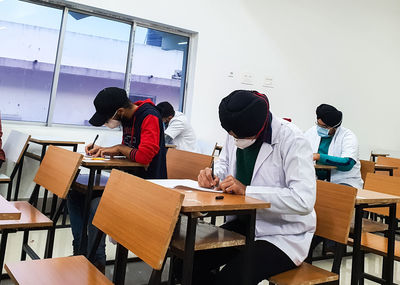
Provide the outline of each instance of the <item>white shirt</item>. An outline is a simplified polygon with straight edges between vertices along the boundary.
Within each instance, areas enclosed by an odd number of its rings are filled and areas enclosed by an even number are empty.
[[[273,244],[287,254],[296,265],[300,265],[307,256],[316,225],[316,215],[314,209],[316,194],[315,172],[312,159],[312,151],[309,144],[300,130],[293,124],[274,116],[271,123],[272,131],[271,144],[263,143],[256,160],[251,183],[246,189],[246,195],[271,203],[272,208],[257,210],[255,240],[264,240]],[[218,161],[215,164],[215,173],[221,180],[228,175],[236,176],[236,148],[233,138],[229,134]]]
[[[186,116],[182,113],[178,111],[175,111],[175,115],[170,121],[167,128],[164,132],[167,135],[172,139],[172,143],[177,146],[177,149],[195,152],[197,150],[196,137],[193,129],[187,120]]]
[[[363,188],[363,181],[361,177],[359,155],[359,149],[358,142],[357,138],[354,133],[350,130],[341,126],[337,128],[337,129],[333,137],[328,150],[328,155],[345,158],[346,157],[353,159],[356,163],[351,170],[347,171],[331,170],[331,182],[336,184],[343,183],[348,184],[354,187],[359,188]],[[318,135],[316,126],[314,126],[307,131],[306,131],[305,135],[310,144],[312,149],[314,153],[317,153],[321,139],[322,138]]]

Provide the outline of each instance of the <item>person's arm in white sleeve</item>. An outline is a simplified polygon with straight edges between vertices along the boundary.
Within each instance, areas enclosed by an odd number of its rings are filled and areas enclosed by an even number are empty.
[[[303,135],[296,134],[282,140],[281,154],[285,176],[286,187],[274,187],[252,186],[247,186],[245,195],[266,201],[271,203],[271,207],[269,211],[281,214],[301,214],[305,215],[310,213],[314,207],[316,196],[316,187],[315,172],[312,157],[312,151],[310,145]]]
[[[169,136],[172,140],[174,139],[180,134],[184,131],[185,125],[184,121],[176,119],[173,119],[168,125],[167,129],[164,132],[166,136]]]

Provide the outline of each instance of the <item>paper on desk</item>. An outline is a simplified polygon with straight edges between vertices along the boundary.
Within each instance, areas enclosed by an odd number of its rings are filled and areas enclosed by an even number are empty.
[[[221,193],[224,191],[220,190],[215,190],[198,186],[198,185],[197,181],[192,180],[188,179],[151,179],[150,182],[157,184],[164,187],[171,188],[175,188],[178,186],[182,186],[190,188],[194,190],[217,193]]]

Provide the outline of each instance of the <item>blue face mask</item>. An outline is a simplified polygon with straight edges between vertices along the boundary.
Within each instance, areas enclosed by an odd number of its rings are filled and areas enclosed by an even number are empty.
[[[320,137],[324,138],[329,137],[329,129],[323,128],[319,126],[317,126],[317,132]]]

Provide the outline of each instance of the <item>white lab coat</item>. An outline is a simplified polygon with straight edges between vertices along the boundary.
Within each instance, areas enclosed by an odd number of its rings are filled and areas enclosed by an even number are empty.
[[[175,111],[175,115],[170,121],[167,128],[164,132],[167,135],[172,138],[172,143],[177,146],[177,149],[194,152],[197,152],[197,148],[196,137],[193,129],[187,120],[186,116],[182,113],[178,111]]]
[[[271,144],[263,143],[256,160],[251,183],[246,189],[246,195],[252,197],[266,201],[271,203],[271,208],[267,209],[257,210],[256,225],[256,230],[255,234],[256,240],[265,240],[275,245],[288,255],[296,265],[300,265],[307,256],[316,225],[316,216],[313,208],[316,197],[316,189],[315,172],[312,159],[312,151],[302,132],[293,124],[274,116],[271,123],[272,129],[272,135]],[[236,147],[232,138],[229,134],[219,159],[215,165],[215,173],[221,180],[228,175],[236,176]]]
[[[351,158],[356,161],[356,163],[351,170],[347,171],[332,170],[331,175],[331,182],[336,184],[343,183],[348,184],[354,187],[359,188],[363,188],[363,181],[361,177],[359,155],[359,149],[358,142],[357,138],[354,133],[350,130],[341,126],[337,128],[330,145],[328,151],[328,155],[340,157],[347,157]],[[307,131],[306,131],[305,135],[307,139],[310,143],[312,149],[314,153],[317,153],[321,139],[317,132],[317,128],[318,127],[314,126]]]

